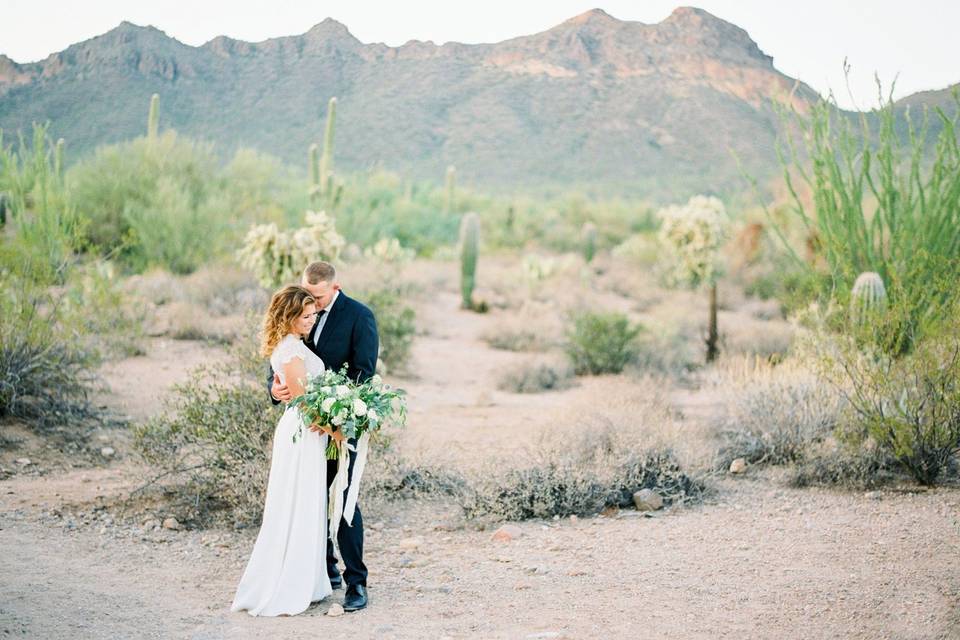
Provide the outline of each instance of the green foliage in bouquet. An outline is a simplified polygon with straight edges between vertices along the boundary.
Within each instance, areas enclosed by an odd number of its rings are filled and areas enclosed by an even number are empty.
[[[350,379],[345,366],[340,371],[328,370],[308,381],[304,394],[294,399],[290,404],[299,408],[307,424],[326,425],[339,432],[347,439],[359,438],[366,432],[376,433],[385,423],[401,426],[406,418],[405,392],[400,389],[395,389],[386,384],[376,375],[366,382],[359,383]],[[339,456],[336,441],[331,437],[327,450],[327,459],[335,459]],[[302,434],[302,428],[292,437],[295,442]]]

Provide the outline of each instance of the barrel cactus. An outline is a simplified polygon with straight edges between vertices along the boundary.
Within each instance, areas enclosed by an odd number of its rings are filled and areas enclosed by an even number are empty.
[[[886,307],[887,297],[883,280],[879,274],[874,272],[864,272],[858,276],[851,291],[850,310],[851,321],[858,326],[862,325],[874,317]]]
[[[464,309],[475,309],[475,302],[473,293],[476,281],[476,271],[479,249],[480,220],[478,214],[470,212],[464,215],[461,221],[460,230],[461,281],[462,305]]]
[[[582,236],[582,250],[585,261],[589,264],[593,259],[596,253],[597,235],[597,229],[592,223],[588,222],[583,225],[581,236]]]

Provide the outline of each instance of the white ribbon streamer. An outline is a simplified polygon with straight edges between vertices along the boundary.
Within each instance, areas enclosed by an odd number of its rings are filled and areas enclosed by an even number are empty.
[[[345,442],[340,448],[337,474],[331,486],[330,507],[330,536],[336,542],[341,519],[346,520],[348,526],[353,526],[352,522],[358,498],[360,484],[365,465],[369,447],[369,432],[365,432],[358,441],[355,449]],[[354,449],[358,454],[354,465],[352,482],[350,481],[349,466],[349,452]],[[345,499],[344,495],[349,485],[349,492]]]

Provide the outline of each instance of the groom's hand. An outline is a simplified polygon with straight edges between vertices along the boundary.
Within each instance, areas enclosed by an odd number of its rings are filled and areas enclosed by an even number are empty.
[[[292,394],[286,384],[283,384],[280,380],[279,376],[276,372],[274,375],[273,382],[271,389],[271,394],[275,400],[282,402],[287,402],[292,399]]]

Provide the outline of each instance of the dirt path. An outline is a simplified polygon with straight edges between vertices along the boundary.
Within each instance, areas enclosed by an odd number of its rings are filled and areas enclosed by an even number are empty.
[[[342,591],[297,617],[257,619],[229,612],[229,604],[256,535],[254,530],[172,531],[125,520],[114,506],[146,477],[124,433],[107,431],[96,436],[118,450],[106,467],[82,469],[47,467],[42,454],[0,483],[0,626],[3,636],[44,639],[189,638],[198,640],[264,638],[604,638],[960,638],[960,487],[913,493],[889,491],[859,494],[783,489],[773,471],[715,480],[716,493],[700,506],[666,510],[648,518],[628,510],[611,517],[522,523],[522,536],[510,542],[493,542],[490,532],[467,528],[449,505],[413,501],[365,505],[371,605],[366,611],[337,618],[324,615]],[[411,424],[401,444],[407,451],[463,465],[491,458],[518,439],[536,438],[603,393],[623,393],[635,383],[620,377],[586,379],[564,392],[523,396],[495,390],[498,376],[530,355],[491,350],[479,337],[502,317],[456,312],[456,291],[443,291],[417,312],[427,333],[415,341],[415,376],[398,382],[411,392]],[[221,350],[195,343],[153,339],[146,356],[120,361],[104,372],[113,390],[102,402],[116,410],[140,419],[158,410],[165,389],[183,379],[184,368],[222,356]],[[694,422],[709,414],[718,399],[664,388],[661,393]],[[7,452],[0,463],[9,469],[20,454]]]
[[[726,479],[714,500],[702,506],[665,512],[650,518],[623,511],[619,517],[523,523],[523,536],[509,543],[492,542],[489,532],[447,529],[442,514],[423,504],[370,510],[367,559],[371,574],[371,606],[367,611],[338,618],[326,617],[327,601],[294,618],[256,619],[227,610],[255,532],[142,532],[134,527],[82,523],[70,529],[70,517],[56,518],[32,499],[40,479],[21,476],[4,483],[0,527],[0,629],[14,638],[304,638],[321,636],[367,638],[734,638],[960,638],[960,489],[942,489],[919,494],[883,493],[876,499],[817,491],[772,489],[765,478]]]

